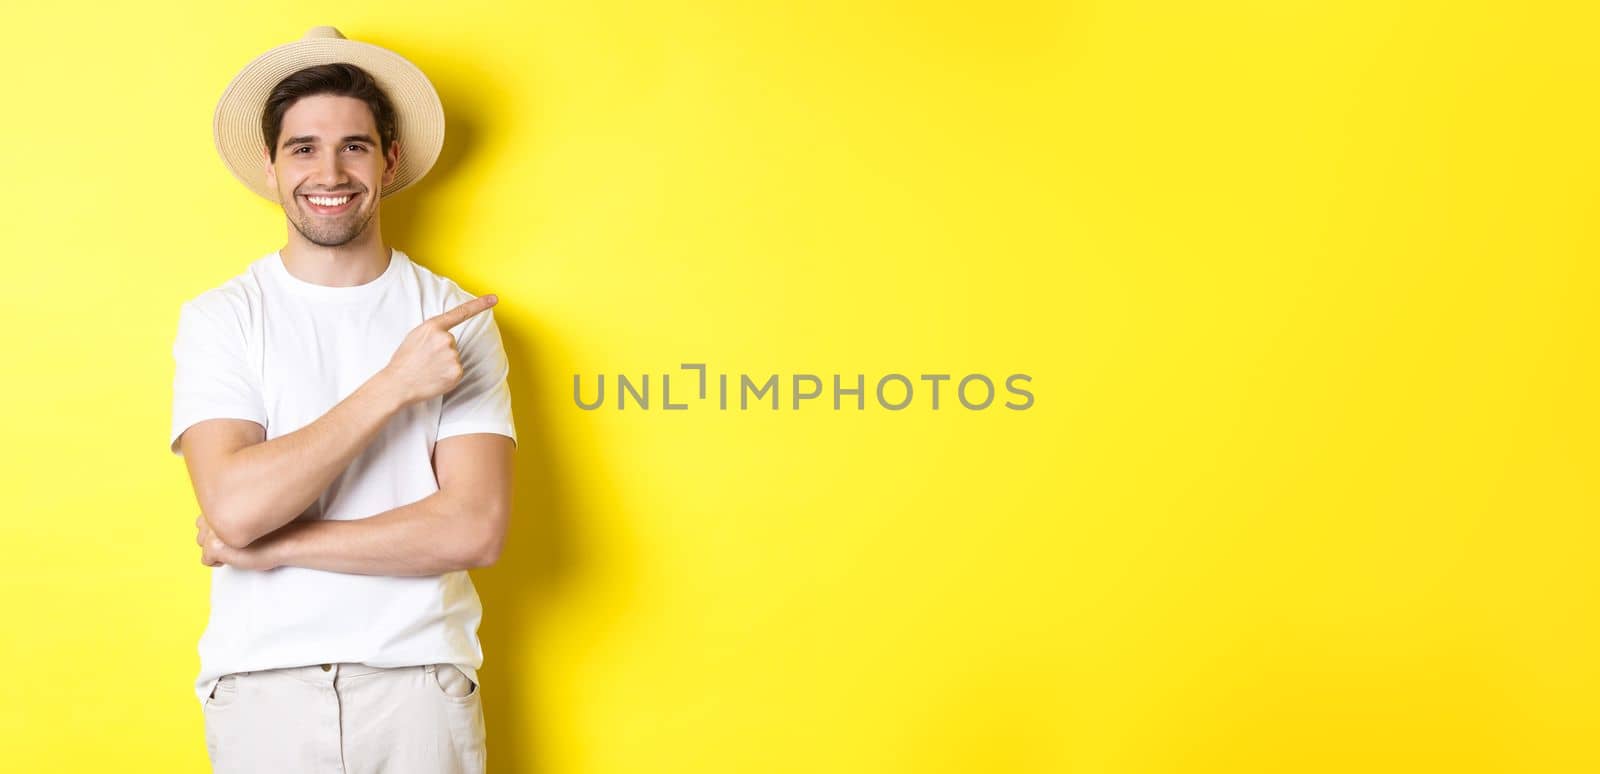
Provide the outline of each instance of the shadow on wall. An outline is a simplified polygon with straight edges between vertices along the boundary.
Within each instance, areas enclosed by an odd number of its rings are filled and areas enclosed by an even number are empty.
[[[536,756],[545,747],[540,730],[551,726],[535,714],[538,705],[532,696],[518,695],[544,678],[538,672],[543,613],[558,606],[560,596],[574,587],[583,571],[576,533],[579,524],[561,484],[571,478],[564,473],[564,460],[545,429],[554,425],[540,410],[557,404],[540,387],[553,383],[539,366],[532,348],[521,332],[502,324],[501,332],[509,360],[513,410],[518,426],[518,446],[515,456],[512,517],[500,558],[494,566],[471,572],[485,611],[479,633],[485,659],[481,677],[487,688],[483,696],[490,772],[542,772],[550,770]]]

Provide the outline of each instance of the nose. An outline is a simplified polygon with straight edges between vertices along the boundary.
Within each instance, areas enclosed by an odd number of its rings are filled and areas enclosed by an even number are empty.
[[[335,152],[331,154],[323,154],[316,164],[313,177],[322,190],[337,189],[344,185],[347,181],[342,168],[341,156]]]

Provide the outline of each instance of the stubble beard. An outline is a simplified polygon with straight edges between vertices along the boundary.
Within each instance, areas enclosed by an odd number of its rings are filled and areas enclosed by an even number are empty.
[[[373,213],[357,210],[332,219],[320,217],[305,210],[300,198],[296,195],[293,205],[284,208],[287,218],[299,233],[310,242],[319,246],[332,247],[344,245],[361,235],[371,220]]]

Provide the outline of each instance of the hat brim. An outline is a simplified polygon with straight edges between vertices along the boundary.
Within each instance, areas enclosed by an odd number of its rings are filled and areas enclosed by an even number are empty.
[[[302,39],[275,48],[259,56],[238,73],[220,97],[214,116],[214,139],[218,153],[233,175],[249,189],[272,202],[278,202],[277,192],[268,185],[264,173],[266,144],[261,131],[262,110],[272,89],[286,77],[306,67],[341,62],[353,64],[370,73],[394,105],[401,153],[395,177],[380,193],[381,199],[401,190],[425,176],[440,155],[444,134],[444,112],[436,90],[420,69],[396,53],[371,44],[341,38]]]

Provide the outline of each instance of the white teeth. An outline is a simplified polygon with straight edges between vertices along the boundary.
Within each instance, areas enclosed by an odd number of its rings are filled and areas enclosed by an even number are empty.
[[[340,198],[314,197],[307,197],[309,201],[320,206],[330,207],[339,206],[349,201],[352,197],[348,195]]]

